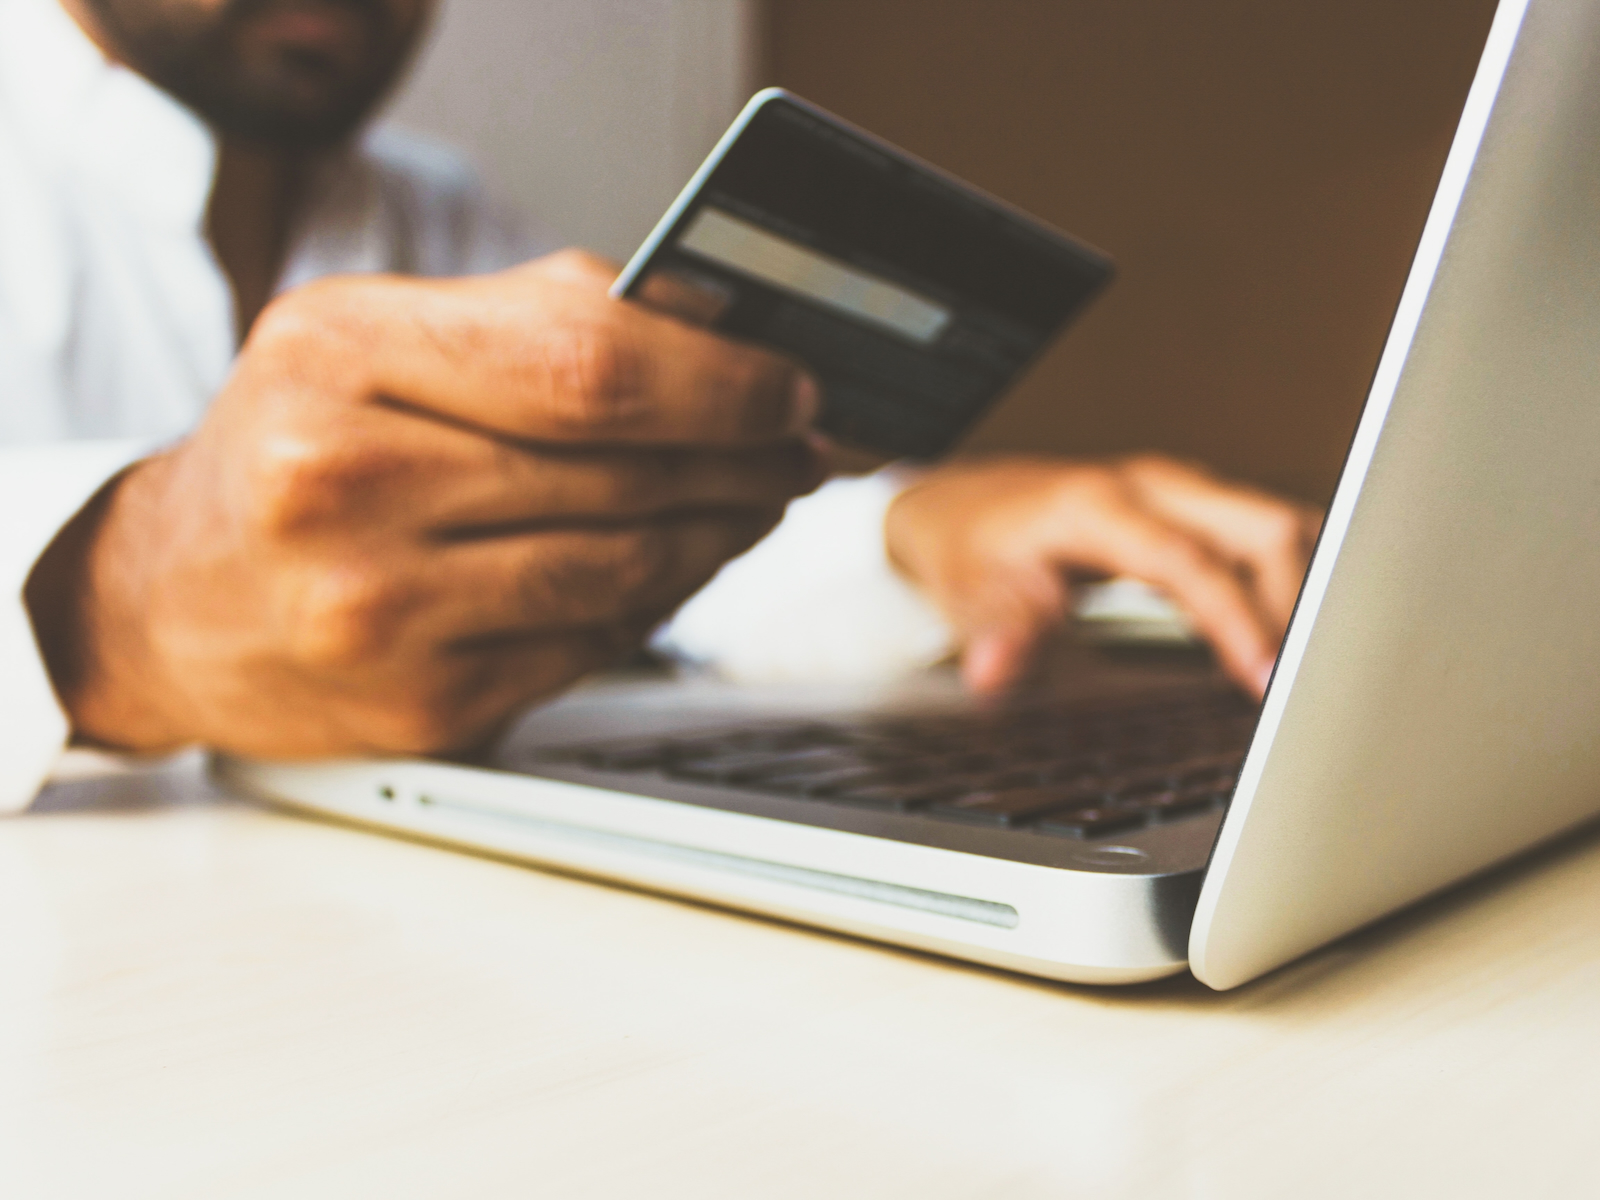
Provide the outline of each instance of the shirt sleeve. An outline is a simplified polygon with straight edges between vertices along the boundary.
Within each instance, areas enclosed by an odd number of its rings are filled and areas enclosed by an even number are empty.
[[[35,563],[57,534],[114,475],[150,449],[145,441],[80,442],[0,448],[0,558],[0,813],[19,811],[31,802],[70,738],[70,724],[53,690],[23,598],[23,587]]]
[[[779,526],[749,552],[729,563],[656,634],[651,647],[736,680],[750,683],[880,681],[933,664],[951,653],[952,632],[929,601],[894,570],[887,557],[883,533],[885,513],[904,481],[895,471],[832,480],[812,495],[793,502]]]

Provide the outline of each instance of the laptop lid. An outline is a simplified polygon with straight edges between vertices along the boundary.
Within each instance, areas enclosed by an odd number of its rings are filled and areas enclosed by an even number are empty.
[[[1221,830],[1191,932],[1193,972],[1212,987],[1231,987],[1600,812],[1600,1],[1502,0],[1471,91],[1229,814]]]

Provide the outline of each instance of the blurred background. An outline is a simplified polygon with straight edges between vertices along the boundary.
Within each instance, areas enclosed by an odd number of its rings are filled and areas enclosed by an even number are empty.
[[[642,0],[443,0],[439,22],[390,118],[464,147],[498,191],[566,240],[626,259],[751,92],[779,83],[1113,254],[1119,279],[968,440],[968,449],[1094,454],[1156,448],[1319,502],[1330,496],[1493,12],[1494,0],[1210,0],[1205,5],[1164,0]]]

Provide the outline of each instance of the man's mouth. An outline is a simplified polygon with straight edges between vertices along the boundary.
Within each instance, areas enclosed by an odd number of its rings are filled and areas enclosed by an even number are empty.
[[[362,57],[381,35],[361,8],[343,3],[321,3],[313,2],[264,6],[245,21],[241,32],[250,40],[270,45],[276,49],[322,56],[339,61]]]

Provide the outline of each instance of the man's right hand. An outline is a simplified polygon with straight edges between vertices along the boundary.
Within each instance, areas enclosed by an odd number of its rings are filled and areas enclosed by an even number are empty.
[[[615,658],[775,524],[788,500],[820,483],[824,466],[805,437],[817,407],[816,387],[793,363],[605,296],[613,269],[570,251],[496,276],[444,282],[361,276],[321,282],[281,297],[259,319],[227,384],[193,437],[131,468],[59,537],[29,580],[29,603],[57,689],[81,739],[131,751],[158,751],[196,742],[254,756],[445,752],[479,745],[521,708]]]

